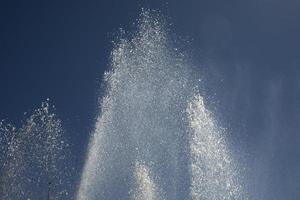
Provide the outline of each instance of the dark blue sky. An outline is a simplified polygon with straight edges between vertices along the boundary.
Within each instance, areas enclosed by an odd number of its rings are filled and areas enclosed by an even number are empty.
[[[112,46],[111,42],[115,37],[120,27],[131,31],[133,22],[137,19],[142,7],[158,9],[167,16],[174,33],[191,41],[190,47],[205,81],[204,93],[216,100],[213,105],[223,121],[231,127],[231,135],[242,139],[253,160],[261,152],[272,152],[258,159],[268,158],[267,165],[273,166],[264,181],[272,184],[265,190],[272,190],[277,199],[300,199],[297,177],[300,178],[300,173],[296,171],[300,166],[300,137],[298,133],[300,121],[300,22],[300,2],[296,0],[281,1],[277,0],[187,0],[183,1],[173,0],[166,2],[156,0],[150,1],[135,0],[127,1],[118,0],[65,1],[61,0],[45,1],[27,0],[29,1],[1,1],[0,6],[0,119],[6,118],[16,123],[22,118],[23,112],[34,109],[48,97],[56,107],[57,113],[64,123],[75,149],[82,154],[85,150],[88,137],[93,127],[98,111],[98,99],[102,91],[100,86],[103,72],[109,68],[109,54]],[[283,198],[288,194],[294,194],[287,198]],[[270,158],[271,153],[278,156]]]

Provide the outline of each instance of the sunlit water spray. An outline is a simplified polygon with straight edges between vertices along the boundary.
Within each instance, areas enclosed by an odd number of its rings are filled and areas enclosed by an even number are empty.
[[[133,176],[135,181],[135,185],[133,186],[134,190],[132,192],[132,199],[137,200],[155,200],[162,199],[157,195],[159,194],[158,189],[153,181],[153,179],[151,176],[151,174],[148,167],[144,164],[137,161],[135,166],[135,170]]]
[[[101,112],[97,120],[94,133],[92,135],[77,197],[78,200],[119,199],[193,199],[197,200],[242,199],[241,187],[238,178],[238,170],[233,160],[229,149],[226,145],[225,136],[221,129],[217,127],[211,113],[206,109],[202,98],[198,93],[197,85],[199,84],[194,71],[183,53],[175,47],[164,21],[156,12],[148,11],[143,11],[137,24],[138,28],[137,32],[127,37],[122,37],[115,44],[111,54],[111,70],[105,74],[105,80],[107,91],[101,102]]]
[[[48,102],[44,102],[40,108],[35,110],[31,115],[26,114],[27,117],[20,128],[18,128],[4,121],[0,121],[0,146],[1,150],[0,165],[0,199],[14,200],[47,199],[67,199],[69,195],[69,177],[71,169],[66,169],[70,166],[66,166],[67,144],[63,136],[63,130],[60,121],[55,114],[51,112],[52,108]]]

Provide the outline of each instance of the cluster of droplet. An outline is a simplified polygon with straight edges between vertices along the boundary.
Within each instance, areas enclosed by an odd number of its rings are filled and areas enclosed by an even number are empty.
[[[49,103],[48,101],[42,103],[41,108],[37,109],[29,116],[25,113],[25,120],[20,128],[16,128],[2,120],[0,124],[0,142],[1,148],[0,173],[0,199],[47,199],[48,197],[52,199],[64,199],[68,194],[66,187],[67,177],[68,171],[66,171],[64,162],[68,146],[63,137],[63,130],[61,126],[61,122],[55,114],[51,113]]]

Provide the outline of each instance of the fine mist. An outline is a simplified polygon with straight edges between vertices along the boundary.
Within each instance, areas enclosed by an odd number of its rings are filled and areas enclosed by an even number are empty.
[[[196,73],[191,66],[188,57],[175,44],[171,37],[163,17],[158,12],[144,10],[137,23],[137,31],[129,36],[123,36],[115,43],[111,55],[111,70],[105,74],[106,94],[100,102],[101,112],[97,120],[94,132],[91,137],[87,156],[76,200],[121,199],[179,199],[213,200],[224,199],[247,199],[243,192],[243,188],[239,180],[241,175],[226,141],[226,133],[217,124],[211,112],[205,107],[205,103],[198,89],[199,82]]]

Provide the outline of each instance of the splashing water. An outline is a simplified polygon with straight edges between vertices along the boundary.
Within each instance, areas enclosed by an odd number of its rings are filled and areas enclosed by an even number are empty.
[[[237,171],[225,141],[223,132],[216,126],[211,114],[205,107],[201,96],[197,94],[197,86],[198,82],[194,77],[194,73],[184,54],[174,46],[165,23],[158,13],[146,10],[142,12],[138,25],[138,31],[130,37],[121,38],[115,45],[111,55],[111,71],[105,74],[105,82],[107,86],[107,92],[101,103],[101,113],[96,123],[95,131],[91,138],[88,153],[77,196],[77,200],[120,199],[199,199],[204,200],[231,199],[241,199],[241,188],[237,178]]]
[[[68,181],[68,173],[64,162],[66,154],[67,144],[62,136],[63,133],[60,120],[54,114],[50,112],[49,102],[43,102],[41,108],[34,111],[32,115],[27,118],[21,128],[16,128],[12,125],[1,121],[0,126],[0,142],[1,148],[0,185],[0,199],[7,199],[21,200],[25,199],[65,199],[68,195],[67,187]]]

